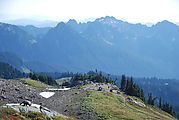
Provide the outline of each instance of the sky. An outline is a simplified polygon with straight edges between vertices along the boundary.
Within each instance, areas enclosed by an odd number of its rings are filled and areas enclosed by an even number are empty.
[[[107,16],[113,16],[118,19],[124,20],[129,22],[138,23],[138,22],[143,23],[148,22],[155,23],[164,20],[168,20],[172,22],[179,22],[179,0],[0,0],[0,21],[7,20],[23,19],[25,18],[27,19],[42,20],[66,21],[70,19],[75,19],[79,21],[83,21],[96,18]]]

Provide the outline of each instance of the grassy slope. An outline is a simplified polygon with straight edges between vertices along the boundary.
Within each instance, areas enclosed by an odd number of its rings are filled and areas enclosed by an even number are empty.
[[[21,79],[17,79],[19,80],[26,84],[36,87],[43,88],[50,88],[53,87],[46,84],[39,81],[34,80],[27,78],[19,78]]]
[[[57,117],[49,117],[44,114],[36,112],[20,113],[14,110],[15,109],[5,108],[0,108],[0,119],[3,120],[76,120],[75,118],[71,118]]]
[[[114,93],[97,91],[96,91],[90,90],[88,95],[87,96],[83,98],[83,109],[86,111],[92,112],[96,114],[97,114],[99,120],[107,119],[110,120],[142,120],[146,119],[155,120],[171,120],[175,119],[170,115],[166,113],[155,107],[149,106],[145,107],[141,107],[135,104],[130,102],[126,102],[124,98],[125,97],[127,96],[115,94]]]
[[[66,82],[69,82],[71,79],[71,77],[67,77],[65,78],[57,79],[56,82],[60,85],[61,85]]]

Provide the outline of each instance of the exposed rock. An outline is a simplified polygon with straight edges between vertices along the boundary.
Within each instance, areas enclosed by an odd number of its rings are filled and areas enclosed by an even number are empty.
[[[137,101],[130,97],[127,97],[127,100],[136,104],[142,107],[146,107],[146,105],[144,103],[140,102]]]
[[[39,104],[42,103],[44,109],[45,108],[46,110],[55,111],[57,111],[55,113],[53,112],[52,111],[53,115],[57,115],[57,113],[61,115],[70,116],[77,116],[75,115],[79,112],[79,108],[78,108],[80,104],[76,102],[76,99],[80,98],[77,96],[83,92],[79,89],[72,89],[66,88],[62,90],[60,89],[50,89],[39,88],[27,85],[22,83],[18,80],[8,80],[0,79],[0,104],[16,103],[16,104],[15,108],[19,110],[17,111],[25,112],[29,110],[37,110],[38,113],[40,109],[34,108],[33,104],[31,107],[23,106],[18,105],[17,107],[17,103],[20,103],[25,100],[28,100],[35,104]],[[38,95],[42,92],[54,92],[56,93],[52,96],[48,98],[45,98],[40,95]],[[43,110],[40,112],[44,112]],[[10,106],[13,107],[15,106]],[[47,113],[50,114],[52,113]]]
[[[27,113],[28,111],[39,112],[46,114],[48,116],[60,116],[67,117],[63,115],[58,113],[59,112],[53,111],[45,107],[41,107],[42,109],[41,108],[40,110],[40,105],[34,104],[31,105],[33,106],[22,106],[19,104],[7,104],[1,107],[6,108],[12,108],[19,112],[23,113]]]
[[[94,83],[90,84],[90,85],[85,87],[84,90],[88,89],[102,91],[113,92],[114,90],[117,94],[118,87],[115,85],[113,85],[109,83],[105,84],[106,83]]]
[[[0,91],[0,99],[4,99],[2,100],[0,100],[0,104],[14,103],[21,102],[26,99],[30,100],[31,101],[35,101],[33,102],[39,103],[42,99],[42,97],[37,93],[39,93],[44,89],[38,88],[37,88],[27,85],[21,83],[20,81],[16,80],[6,80],[2,79],[0,83],[1,83],[0,86],[1,90]]]
[[[5,95],[1,95],[0,97],[3,99],[6,99],[6,96]]]

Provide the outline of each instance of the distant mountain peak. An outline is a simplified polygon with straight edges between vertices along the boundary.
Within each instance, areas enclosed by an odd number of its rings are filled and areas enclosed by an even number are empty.
[[[57,24],[56,28],[58,28],[66,26],[67,25],[63,22],[61,22]]]
[[[26,27],[34,27],[36,26],[30,25],[26,25]]]
[[[164,20],[161,22],[166,23],[172,23],[168,21],[168,20]]]
[[[121,21],[116,19],[115,17],[111,16],[105,16],[107,17],[103,17],[96,19],[96,21],[104,24],[115,24],[121,22],[123,21]]]
[[[167,20],[163,20],[163,21],[158,23],[163,24],[169,24],[169,25],[173,24],[173,23]]]
[[[175,25],[175,26],[177,25],[167,20],[163,20],[163,21],[157,23],[156,26],[168,26]]]
[[[78,24],[76,20],[75,19],[71,19],[66,23],[69,24]]]
[[[115,17],[111,16],[106,16],[102,18],[106,19],[117,20]]]

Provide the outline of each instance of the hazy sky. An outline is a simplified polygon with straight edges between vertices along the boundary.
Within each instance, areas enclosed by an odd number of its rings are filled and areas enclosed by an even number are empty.
[[[70,19],[82,20],[90,18],[96,18],[106,16],[113,16],[119,19],[125,20],[131,22],[156,22],[164,20],[168,20],[174,22],[179,22],[179,0],[0,0],[0,19],[8,19],[29,18],[34,19],[55,20],[66,21]]]

